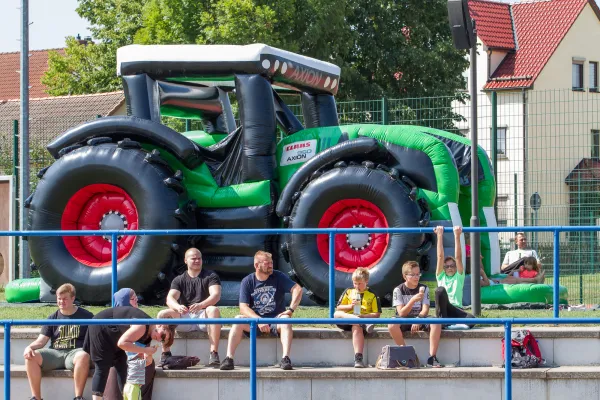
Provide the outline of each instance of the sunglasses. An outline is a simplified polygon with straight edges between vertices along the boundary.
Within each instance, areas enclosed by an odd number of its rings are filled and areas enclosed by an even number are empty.
[[[444,265],[444,269],[456,268],[456,265],[455,264],[452,264],[448,265]]]

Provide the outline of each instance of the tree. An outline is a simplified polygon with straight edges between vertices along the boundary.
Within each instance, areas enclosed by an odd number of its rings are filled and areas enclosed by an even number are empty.
[[[368,99],[382,96],[395,97],[454,96],[464,85],[462,74],[467,65],[466,52],[454,50],[447,20],[446,0],[430,0],[424,8],[422,0],[151,0],[79,0],[78,13],[92,24],[91,30],[98,44],[82,46],[69,39],[64,57],[56,54],[51,57],[49,70],[44,79],[51,94],[88,93],[114,90],[119,84],[114,76],[117,47],[132,43],[153,44],[195,43],[202,44],[244,44],[261,42],[338,64],[343,68],[339,100]]]

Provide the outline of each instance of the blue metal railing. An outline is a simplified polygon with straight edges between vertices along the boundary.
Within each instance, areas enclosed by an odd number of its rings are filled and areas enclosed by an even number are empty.
[[[256,331],[258,322],[272,324],[333,324],[340,321],[332,319],[335,309],[335,270],[334,265],[335,257],[333,244],[336,234],[361,233],[433,233],[433,227],[426,228],[394,228],[314,229],[232,229],[188,230],[98,231],[0,231],[0,236],[102,236],[111,235],[112,263],[111,285],[113,294],[118,290],[117,261],[117,239],[119,235],[151,236],[164,235],[222,235],[227,234],[240,235],[263,234],[275,235],[286,234],[327,234],[329,238],[329,318],[308,319],[304,318],[280,319],[271,318],[257,319],[205,319],[202,323],[211,324],[250,324],[250,399],[256,400]],[[553,318],[543,319],[527,318],[471,319],[442,318],[431,320],[443,324],[460,324],[503,325],[505,333],[505,400],[512,400],[511,349],[511,328],[513,324],[567,324],[600,323],[600,318],[559,319],[559,280],[560,232],[577,231],[600,231],[600,226],[549,226],[545,227],[464,227],[462,232],[553,232],[554,238],[553,282]],[[5,355],[4,378],[4,392],[6,400],[10,400],[10,326],[37,325],[56,325],[55,321],[41,320],[2,320],[0,324],[4,325],[5,332],[4,343]],[[359,318],[343,320],[347,324],[411,324],[414,320],[406,318],[397,318],[389,319]],[[99,324],[122,325],[132,325],[132,320],[63,320],[60,325],[95,325]],[[152,319],[150,320],[135,320],[135,324],[173,324],[173,319]],[[198,322],[190,319],[177,320],[177,324],[190,324]]]

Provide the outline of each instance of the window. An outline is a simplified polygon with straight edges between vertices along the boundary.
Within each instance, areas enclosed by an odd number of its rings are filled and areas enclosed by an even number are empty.
[[[572,65],[572,90],[581,91],[583,91],[583,63],[574,61]]]
[[[497,127],[497,153],[502,155],[506,155],[506,141],[507,127]]]
[[[599,91],[598,82],[598,62],[589,62],[589,91],[592,92],[597,92]]]
[[[592,135],[592,140],[591,157],[594,158],[600,158],[600,130],[593,130],[591,131]]]

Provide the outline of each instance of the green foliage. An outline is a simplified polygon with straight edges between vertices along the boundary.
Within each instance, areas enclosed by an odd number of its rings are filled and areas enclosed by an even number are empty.
[[[66,55],[53,54],[50,59],[50,69],[43,80],[52,95],[104,92],[117,89],[120,85],[114,74],[117,48],[131,43],[152,44],[194,43],[201,44],[245,44],[261,42],[338,64],[343,70],[339,99],[363,99],[383,97],[455,96],[458,89],[465,87],[462,73],[467,66],[466,53],[453,48],[447,20],[445,0],[429,0],[425,8],[422,0],[281,0],[276,2],[263,0],[79,0],[78,13],[91,23],[91,29],[97,44],[84,46],[71,39],[67,43]]]

